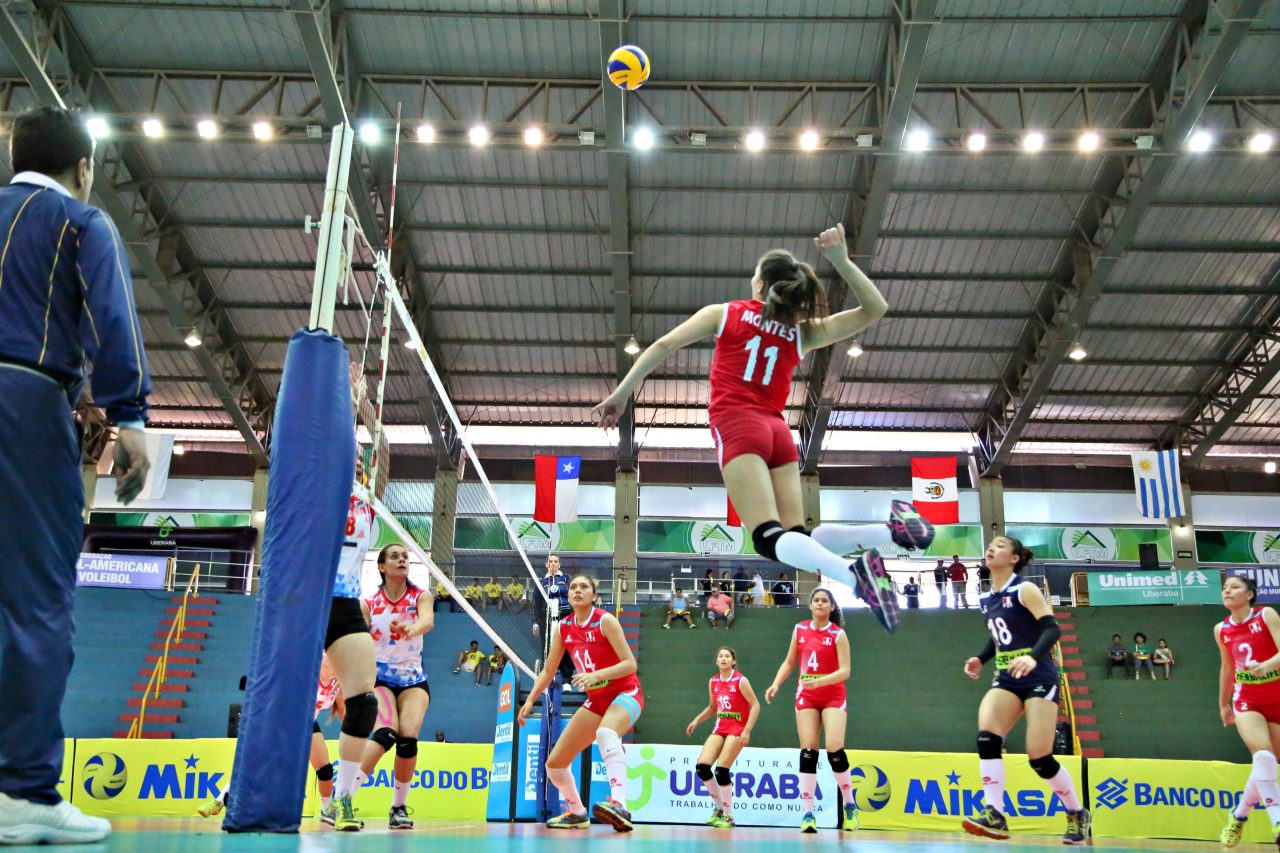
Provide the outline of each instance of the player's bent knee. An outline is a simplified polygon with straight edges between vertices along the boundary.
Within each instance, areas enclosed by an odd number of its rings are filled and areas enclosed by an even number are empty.
[[[596,742],[599,747],[602,758],[606,758],[616,755],[622,754],[623,750],[620,738],[617,733],[605,726],[602,726],[597,729],[596,736]]]
[[[977,751],[980,759],[997,759],[1002,758],[1004,738],[989,731],[981,730],[977,737]]]
[[[818,764],[819,754],[817,749],[801,749],[799,759],[799,773],[816,773]]]
[[[704,763],[699,763],[695,765],[695,773],[699,779],[705,783],[713,777],[713,773],[711,765]]]
[[[758,554],[770,560],[777,561],[776,544],[778,536],[785,531],[777,521],[768,521],[755,528],[752,532],[752,542]]]
[[[408,737],[400,736],[395,739],[396,754],[398,758],[413,758],[417,756],[418,752],[418,739],[415,737]]]
[[[827,755],[830,767],[833,773],[840,773],[848,770],[850,766],[846,752],[843,749],[828,751]]]
[[[346,711],[341,728],[342,733],[359,738],[368,738],[377,720],[378,701],[375,695],[371,691],[352,696],[346,700]]]
[[[724,767],[716,766],[714,772],[717,784],[723,788],[729,786],[731,783],[731,777],[730,770]]]
[[[1060,769],[1060,764],[1052,754],[1029,759],[1029,764],[1036,774],[1043,779],[1051,779],[1057,775]]]

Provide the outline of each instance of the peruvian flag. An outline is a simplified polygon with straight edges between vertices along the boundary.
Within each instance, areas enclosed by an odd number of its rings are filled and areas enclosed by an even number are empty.
[[[936,525],[954,524],[959,522],[956,465],[955,457],[929,457],[925,458],[911,458],[913,502],[916,510],[923,518]]]
[[[535,499],[534,520],[549,523],[572,522],[577,520],[577,494],[581,461],[581,456],[557,456],[535,455]]]

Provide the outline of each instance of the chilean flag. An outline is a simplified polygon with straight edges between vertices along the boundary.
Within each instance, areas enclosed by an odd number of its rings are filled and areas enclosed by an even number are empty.
[[[916,510],[923,518],[936,525],[956,524],[959,520],[956,457],[926,457],[911,459],[913,502]]]
[[[581,456],[557,456],[535,455],[535,499],[534,520],[546,523],[573,522],[577,519],[577,494],[581,462]]]

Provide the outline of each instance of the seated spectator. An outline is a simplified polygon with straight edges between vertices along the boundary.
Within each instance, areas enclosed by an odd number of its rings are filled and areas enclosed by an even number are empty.
[[[1151,650],[1145,634],[1139,632],[1134,634],[1134,652],[1135,680],[1140,680],[1142,671],[1144,667],[1149,673],[1152,680],[1156,679],[1151,657]]]
[[[502,603],[503,589],[502,585],[497,582],[495,578],[491,577],[489,581],[484,587],[484,605],[485,609],[491,605],[501,608]]]
[[[481,609],[484,607],[484,591],[477,578],[471,578],[463,590],[464,597],[473,607]]]
[[[435,742],[440,743],[447,743],[446,739],[445,734],[443,730],[437,730],[435,733]]]
[[[920,587],[916,582],[916,578],[913,576],[909,578],[909,582],[904,586],[902,591],[906,598],[907,606],[908,609],[919,609],[920,605],[919,599],[920,591]]]
[[[450,609],[449,612],[458,612],[458,608],[456,603],[445,587],[443,583],[438,582],[435,587],[435,592],[433,600],[433,612],[436,612],[441,604],[447,603]]]
[[[456,674],[464,670],[470,673],[475,671],[482,663],[486,659],[486,655],[478,649],[478,641],[471,641],[469,648],[463,650],[459,653],[453,673]]]
[[[754,606],[764,606],[766,596],[764,582],[761,574],[758,570],[753,573],[751,584],[751,588],[748,597],[748,604]]]
[[[787,572],[782,572],[779,577],[779,580],[772,585],[771,589],[774,605],[781,607],[792,607],[796,606],[796,597],[794,593],[794,585],[790,579]]]
[[[1165,639],[1161,638],[1158,643],[1153,653],[1153,663],[1158,667],[1162,666],[1164,670],[1164,680],[1170,680],[1171,668],[1175,663],[1171,649],[1169,648]]]
[[[499,646],[495,645],[493,653],[487,657],[483,664],[476,669],[476,683],[479,687],[482,677],[487,685],[491,685],[494,674],[500,674],[507,661],[506,657]]]
[[[731,596],[722,591],[719,585],[713,585],[711,594],[706,605],[706,617],[713,629],[717,626],[717,622],[724,622],[726,629],[730,628],[734,622],[735,616],[733,608],[733,600]]]
[[[504,607],[511,613],[520,613],[528,604],[526,597],[526,587],[517,574],[513,575],[511,581],[505,589]]]
[[[686,621],[691,629],[696,628],[689,607],[689,602],[682,589],[678,587],[674,592],[663,628],[668,630],[673,619],[682,619]]]
[[[1106,678],[1111,680],[1114,669],[1118,667],[1124,670],[1125,678],[1129,674],[1130,662],[1128,651],[1123,645],[1121,634],[1113,634],[1110,645],[1105,651],[1107,669],[1106,670]]]

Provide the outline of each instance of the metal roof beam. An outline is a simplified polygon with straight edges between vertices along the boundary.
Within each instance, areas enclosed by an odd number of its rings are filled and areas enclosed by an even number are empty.
[[[1093,228],[1078,216],[1074,231],[1090,234],[1088,245],[1076,243],[1070,247],[1070,273],[1063,286],[1047,286],[1042,301],[1042,322],[1029,330],[1029,335],[1011,361],[1004,381],[996,385],[986,419],[979,425],[977,452],[983,476],[998,475],[1010,458],[1022,432],[1052,385],[1054,375],[1104,292],[1122,256],[1131,249],[1143,217],[1150,210],[1161,185],[1177,164],[1175,153],[1194,128],[1236,50],[1261,10],[1264,0],[1236,0],[1232,9],[1222,10],[1231,0],[1222,0],[1200,13],[1174,36],[1151,89],[1162,92],[1160,108],[1152,118],[1153,127],[1163,130],[1162,150],[1126,159],[1118,182],[1098,187],[1097,195],[1123,200],[1107,207]],[[1162,76],[1164,68],[1172,69],[1167,87]],[[1210,19],[1216,14],[1222,15],[1217,29]],[[1104,169],[1100,181],[1112,180]]]
[[[151,169],[139,147],[123,142],[104,155],[93,193],[112,219],[172,325],[181,335],[196,327],[206,342],[192,353],[216,397],[243,438],[258,467],[266,467],[275,400],[259,379],[254,363],[226,312],[218,306],[212,282],[201,270],[201,265],[182,229],[168,224],[174,217],[169,201],[158,191],[142,193],[135,199],[126,199],[116,187],[122,168],[132,177],[148,177]],[[96,71],[84,43],[59,4],[51,0],[33,0],[32,32],[45,28],[51,45],[65,57],[70,75],[66,89],[79,101],[104,112],[120,109],[109,89],[90,85]],[[36,52],[7,5],[0,15],[0,36],[41,104],[66,107],[62,93],[47,72],[48,51]]]

